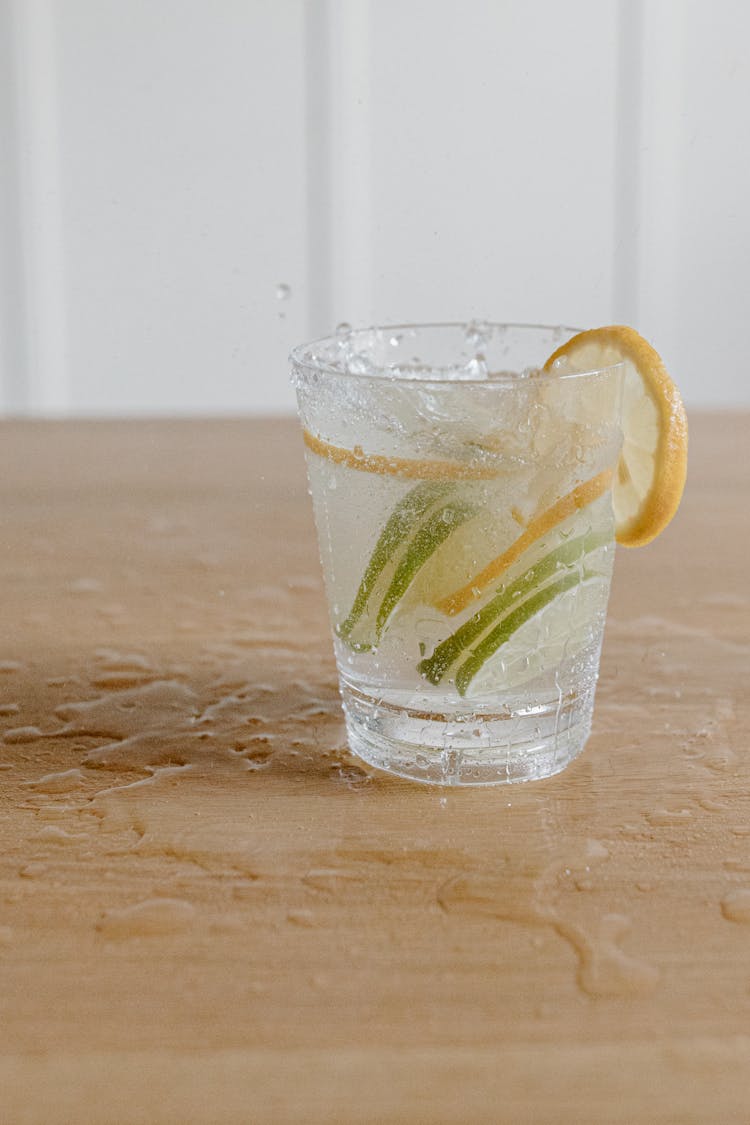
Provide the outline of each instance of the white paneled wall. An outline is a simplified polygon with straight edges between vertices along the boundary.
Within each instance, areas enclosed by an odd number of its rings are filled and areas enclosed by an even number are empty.
[[[660,347],[694,405],[750,404],[750,380],[743,370],[750,248],[750,69],[745,44],[750,37],[750,7],[736,0],[385,0],[0,0],[0,407],[7,412],[102,414],[268,412],[292,409],[285,364],[290,345],[346,320],[354,323],[472,317],[593,324],[617,320],[634,322]]]

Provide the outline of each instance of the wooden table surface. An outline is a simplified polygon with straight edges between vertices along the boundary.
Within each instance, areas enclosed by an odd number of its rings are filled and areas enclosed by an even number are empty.
[[[346,750],[299,436],[292,421],[4,423],[0,428],[2,639],[0,660],[0,1119],[4,1125],[215,1123],[677,1123],[750,1121],[750,596],[749,583],[750,416],[693,417],[690,480],[680,515],[662,538],[644,551],[619,551],[592,738],[585,753],[563,774],[546,782],[484,790],[439,790],[364,772]]]

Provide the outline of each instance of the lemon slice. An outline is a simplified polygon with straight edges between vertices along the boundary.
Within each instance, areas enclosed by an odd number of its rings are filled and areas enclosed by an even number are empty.
[[[354,470],[390,476],[428,481],[485,480],[499,476],[497,467],[467,462],[447,461],[393,457],[365,453],[358,445],[351,450],[334,445],[304,429],[303,438],[305,444],[313,453],[332,462]]]
[[[474,576],[466,585],[434,603],[438,610],[447,615],[455,615],[461,612],[474,600],[480,597],[492,583],[499,579],[532,545],[579,510],[594,502],[610,486],[612,474],[609,470],[605,470],[593,478],[580,484],[531,521],[522,535],[513,541],[505,551],[494,559],[479,573]]]
[[[653,540],[670,522],[677,510],[684,488],[687,466],[687,419],[679,391],[668,374],[660,357],[650,344],[631,327],[616,325],[584,331],[573,337],[554,352],[545,363],[544,370],[565,373],[595,371],[621,362],[625,363],[622,409],[623,446],[612,486],[617,542],[626,547],[642,546]]]

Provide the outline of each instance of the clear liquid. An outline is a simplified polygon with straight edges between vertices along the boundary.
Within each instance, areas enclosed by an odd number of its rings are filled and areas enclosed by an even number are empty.
[[[549,472],[503,458],[494,479],[437,483],[434,500],[414,517],[409,532],[389,551],[353,630],[346,631],[365,576],[390,519],[425,482],[347,467],[310,451],[308,465],[351,748],[370,763],[408,777],[445,784],[492,783],[549,775],[564,767],[582,747],[588,735],[613,561],[613,515],[608,491],[537,536],[501,574],[472,588],[466,606],[448,613],[444,602],[455,592],[469,589],[474,579],[537,525],[534,519],[550,509],[565,489],[596,473],[598,463]],[[494,651],[486,639],[527,597],[561,583],[561,591],[519,625]],[[425,673],[425,663],[456,633],[455,657],[435,683]],[[471,630],[462,644],[459,631],[504,595],[509,600],[503,612]],[[388,613],[387,595],[400,566],[404,588]],[[414,544],[420,531],[430,553],[422,562]],[[564,558],[545,576],[543,563],[558,554]],[[448,525],[444,539],[434,548],[436,528],[440,539],[442,521]],[[525,577],[528,588],[511,597]],[[415,560],[410,572],[407,556],[411,549]],[[489,655],[476,654],[482,643]]]
[[[613,557],[613,516],[608,481],[619,455],[620,376],[617,371],[567,379],[538,369],[566,334],[563,330],[472,324],[341,331],[300,351],[294,373],[350,744],[368,762],[408,777],[445,784],[482,784],[546,776],[562,768],[582,747],[589,732]]]

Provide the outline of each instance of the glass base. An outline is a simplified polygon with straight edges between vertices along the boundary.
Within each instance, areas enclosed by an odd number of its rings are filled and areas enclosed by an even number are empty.
[[[581,752],[590,734],[595,683],[561,697],[526,705],[518,700],[494,713],[433,714],[390,704],[342,684],[342,691],[349,744],[353,752],[370,765],[407,779],[443,786],[496,785],[543,779],[561,771]]]

